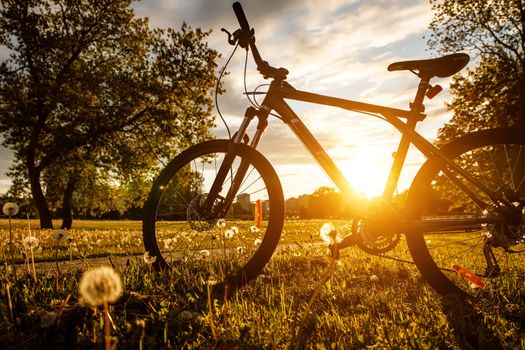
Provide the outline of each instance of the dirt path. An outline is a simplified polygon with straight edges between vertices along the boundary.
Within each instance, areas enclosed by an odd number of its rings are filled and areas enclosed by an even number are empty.
[[[88,269],[101,266],[111,266],[112,263],[115,266],[124,266],[128,261],[138,261],[142,257],[139,255],[132,255],[128,256],[111,256],[82,259],[78,259],[59,261],[58,265],[61,272],[68,272],[72,270],[83,269]],[[56,261],[46,261],[44,262],[35,262],[35,270],[38,272],[56,271]],[[16,272],[19,274],[28,270],[28,266],[24,263],[20,263],[16,264]]]

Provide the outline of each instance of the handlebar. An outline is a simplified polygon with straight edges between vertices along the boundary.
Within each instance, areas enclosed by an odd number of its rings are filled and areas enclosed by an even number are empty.
[[[233,9],[241,28],[241,32],[238,38],[240,46],[247,49],[248,47],[251,49],[253,57],[256,63],[258,71],[262,74],[264,78],[272,78],[280,80],[285,80],[289,71],[284,68],[277,68],[269,65],[267,61],[263,60],[255,44],[255,31],[249,25],[241,4],[238,2],[233,3]]]
[[[245,15],[241,5],[238,1],[233,4],[233,9],[236,16],[241,27],[241,30],[245,33],[249,33],[250,31],[250,27],[248,23]]]

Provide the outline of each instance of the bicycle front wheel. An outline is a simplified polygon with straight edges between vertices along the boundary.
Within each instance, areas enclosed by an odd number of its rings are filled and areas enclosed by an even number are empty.
[[[489,219],[501,213],[501,203],[495,203],[475,187],[468,183],[462,190],[444,174],[442,163],[431,159],[425,163],[414,180],[409,192],[407,206],[414,219],[436,221],[472,220],[473,224],[471,228],[463,226],[459,231],[450,226],[445,230],[430,232],[411,232],[406,235],[407,243],[414,261],[422,274],[435,290],[443,294],[456,294],[464,296],[487,296],[512,303],[512,299],[525,297],[523,290],[525,279],[525,253],[518,253],[525,250],[525,226],[522,215],[525,202],[525,132],[516,130],[487,130],[466,135],[443,148],[442,152],[465,170],[478,181],[497,195],[501,195],[512,204],[515,215],[508,215],[508,222],[495,223]],[[470,191],[482,200],[475,202],[465,193]]]
[[[145,249],[152,256],[156,257],[155,266],[163,268],[176,268],[181,274],[191,276],[192,282],[213,284],[216,289],[227,285],[231,288],[238,288],[257,276],[268,262],[278,244],[284,220],[284,199],[280,182],[272,166],[259,152],[245,145],[235,145],[235,158],[222,185],[222,188],[214,205],[223,204],[241,163],[249,163],[243,180],[228,210],[212,217],[208,216],[204,217],[199,209],[204,202],[231,144],[228,140],[212,140],[195,145],[180,154],[166,166],[155,181],[144,207],[143,234]]]

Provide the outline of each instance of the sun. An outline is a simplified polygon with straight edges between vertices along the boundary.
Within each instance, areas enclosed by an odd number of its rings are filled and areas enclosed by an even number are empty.
[[[371,152],[362,151],[364,152],[355,152],[352,158],[339,162],[338,165],[345,176],[354,190],[359,193],[370,199],[371,198],[381,196],[387,179],[390,166],[385,160]]]

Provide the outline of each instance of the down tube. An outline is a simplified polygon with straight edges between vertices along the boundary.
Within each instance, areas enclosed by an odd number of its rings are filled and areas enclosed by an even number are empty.
[[[337,166],[300,119],[284,100],[280,100],[272,106],[281,116],[283,120],[290,128],[308,150],[334,183],[351,202],[355,201],[359,198]]]

